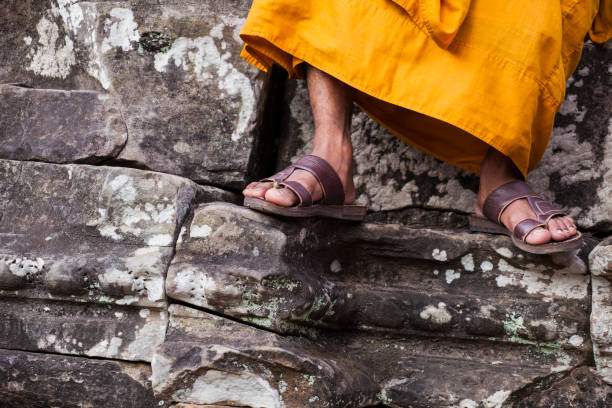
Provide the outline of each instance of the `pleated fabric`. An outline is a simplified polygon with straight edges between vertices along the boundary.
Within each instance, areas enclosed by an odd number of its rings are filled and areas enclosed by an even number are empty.
[[[510,158],[524,175],[534,168],[544,153],[552,130],[554,117],[564,98],[566,81],[578,64],[585,36],[589,33],[593,41],[604,43],[612,37],[612,0],[516,0],[512,1],[457,0],[255,0],[240,36],[246,42],[241,56],[264,71],[276,63],[286,70],[291,78],[304,78],[303,62],[310,64],[358,90],[356,101],[364,111],[402,140],[442,160],[478,174],[481,163],[490,145]]]

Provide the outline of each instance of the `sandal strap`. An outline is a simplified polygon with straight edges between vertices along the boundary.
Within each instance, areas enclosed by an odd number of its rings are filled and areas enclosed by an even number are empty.
[[[286,181],[279,183],[279,184],[288,188],[294,192],[301,202],[297,206],[307,207],[312,205],[312,197],[308,190],[303,186],[299,183],[295,181]]]
[[[530,206],[536,215],[539,222],[547,225],[551,218],[558,216],[565,216],[566,214],[561,210],[553,204],[537,196],[533,197],[528,197],[527,200]]]
[[[291,175],[291,174],[295,169],[295,165],[291,165],[269,177],[264,178],[259,180],[259,182],[275,182],[280,184],[282,182]]]
[[[515,201],[521,199],[525,199],[532,210],[536,214],[536,219],[524,219],[514,226],[513,235],[517,238],[525,242],[527,235],[537,228],[542,227],[547,228],[549,222],[553,217],[567,215],[553,204],[543,199],[536,194],[526,182],[522,181],[512,181],[502,185],[489,194],[483,205],[483,212],[486,217],[502,225],[501,215],[508,206]]]
[[[512,181],[502,185],[489,194],[483,205],[483,213],[487,218],[500,224],[501,224],[501,215],[508,205],[517,200],[530,197],[537,197],[536,193],[531,188],[528,184],[523,181]]]
[[[344,204],[345,195],[341,181],[337,173],[329,163],[320,157],[312,155],[305,155],[293,164],[294,167],[308,171],[316,178],[321,186],[323,193],[323,198],[322,202],[329,205],[340,205]]]
[[[281,185],[290,189],[297,195],[300,200],[300,206],[308,206],[312,205],[312,199],[311,195],[304,186],[294,181],[284,181],[291,175],[295,169],[301,169],[310,172],[317,180],[322,188],[323,196],[322,203],[330,205],[343,205],[345,198],[344,190],[340,179],[337,173],[329,163],[320,157],[312,155],[305,155],[298,160],[293,164],[269,177],[259,180],[261,182],[273,182],[277,185]]]
[[[546,228],[546,224],[537,221],[533,219],[526,219],[521,221],[514,227],[513,234],[516,238],[520,239],[522,242],[526,242],[526,239],[529,234],[530,233],[537,228],[542,227]]]

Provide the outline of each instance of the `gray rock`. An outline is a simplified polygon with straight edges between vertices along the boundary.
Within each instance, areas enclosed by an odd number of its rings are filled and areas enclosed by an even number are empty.
[[[239,189],[246,180],[253,143],[258,131],[256,125],[264,84],[263,75],[239,57],[242,44],[237,35],[244,21],[251,1],[241,0],[227,4],[214,1],[198,2],[186,1],[156,6],[133,6],[134,19],[141,37],[141,50],[145,33],[162,32],[173,39],[167,50],[137,52],[136,46],[128,50],[113,48],[105,57],[112,75],[110,85],[119,95],[124,106],[130,138],[119,159],[145,166],[151,169],[185,176],[200,182]]]
[[[31,8],[26,3],[12,2],[3,6],[2,22],[13,30],[0,44],[0,56],[16,62],[0,71],[0,82],[17,82],[40,88],[85,89],[106,90],[117,99],[130,136],[118,159],[123,164],[181,175],[200,182],[237,189],[243,186],[253,167],[252,158],[259,156],[253,150],[267,87],[263,75],[239,57],[242,43],[238,35],[250,5],[248,0],[226,2],[185,0],[155,4],[137,1],[111,2],[51,1],[44,7],[40,3]]]
[[[154,309],[123,307],[101,305],[16,298],[0,298],[0,348],[106,358],[135,361],[151,361],[153,349],[164,341],[167,323],[166,312]]]
[[[290,336],[281,336],[183,306],[171,305],[170,320],[166,342],[159,348],[153,359],[153,386],[157,396],[165,400],[190,404],[213,404],[221,402],[252,407],[364,407],[379,403],[394,407],[420,406],[425,407],[498,406],[525,388],[554,381],[564,376],[551,367],[559,358],[556,352],[542,348],[503,343],[495,345],[481,342],[449,340],[440,337],[398,336],[378,332],[348,331],[320,332],[316,341]],[[584,364],[586,355],[575,364]]]
[[[567,97],[557,117],[550,143],[542,161],[527,179],[539,193],[566,208],[582,228],[593,228],[603,231],[612,231],[611,183],[612,171],[612,132],[609,126],[612,116],[609,107],[612,103],[612,94],[608,82],[612,48],[599,46],[587,42],[581,64],[568,83]],[[473,212],[478,182],[476,177],[447,164],[442,163],[404,144],[360,111],[355,110],[351,132],[354,147],[356,196],[358,202],[368,204],[372,211],[390,211],[412,206],[466,212]],[[304,154],[310,153],[314,128],[305,83],[292,81],[287,84],[285,122],[278,169],[283,168]]]
[[[1,294],[22,297],[152,307],[165,306],[164,279],[180,226],[189,207],[198,200],[220,199],[231,196],[221,190],[210,187],[202,188],[189,180],[174,176],[131,169],[9,161],[0,161],[0,264]]]
[[[592,300],[591,323],[590,332],[593,343],[595,361],[598,372],[608,384],[612,384],[612,272],[612,238],[608,237],[593,249],[589,255],[589,269],[592,275]]]
[[[596,246],[589,254],[589,270],[592,275],[604,277],[612,280],[612,237],[608,237]]]
[[[542,384],[536,389],[523,390],[525,395],[521,398],[517,398],[513,406],[517,408],[554,408],[577,407],[602,408],[612,406],[612,388],[606,384],[589,367],[580,367],[570,372],[567,377],[555,382],[551,384]]]
[[[84,91],[66,91],[31,89],[13,86],[0,85],[0,138],[3,142],[0,146],[0,157],[5,159],[42,161],[62,163],[73,162],[97,162],[116,156],[127,141],[127,130],[115,101],[112,97],[98,92]]]
[[[317,337],[312,327],[354,329],[395,333],[402,336],[429,335],[462,339],[536,345],[554,350],[569,361],[589,353],[589,280],[584,263],[574,255],[566,259],[522,254],[513,248],[509,238],[384,224],[350,224],[326,220],[285,222],[231,204],[211,203],[199,206],[189,218],[168,271],[166,291],[170,297],[279,332]],[[565,366],[559,359],[558,369]]]
[[[51,354],[30,353],[13,350],[0,350],[0,400],[5,408],[38,407],[56,407],[75,408],[88,407],[129,408],[148,408],[161,406],[164,404],[153,396],[149,379],[151,372],[149,365],[142,364],[114,362]]]
[[[219,405],[205,405],[195,404],[177,403],[179,404],[174,404],[170,407],[173,408],[226,408],[227,406],[228,405],[223,406]]]
[[[9,62],[0,66],[0,83],[20,83],[35,88],[60,89],[104,90],[93,74],[99,70],[95,60],[90,61],[89,50],[80,44],[75,31],[82,22],[91,15],[77,0],[61,1],[53,0],[41,2],[10,0],[0,3],[0,60]],[[96,38],[98,34],[92,31],[87,34],[87,39]]]
[[[152,381],[156,397],[169,401],[199,404],[228,403],[232,405],[273,408],[290,407],[314,407],[367,406],[376,402],[376,386],[366,374],[366,367],[357,365],[348,359],[330,359],[324,347],[262,331],[221,318],[173,304],[170,308],[171,318],[167,340],[158,350],[152,361],[153,374]]]
[[[595,363],[599,374],[607,383],[612,384],[612,281],[598,276],[592,276],[592,304],[590,332],[594,351]]]

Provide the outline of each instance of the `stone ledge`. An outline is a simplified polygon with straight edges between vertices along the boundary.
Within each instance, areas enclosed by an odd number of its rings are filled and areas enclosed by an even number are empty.
[[[352,331],[329,332],[315,341],[293,336],[281,336],[183,306],[173,305],[169,308],[170,320],[166,342],[158,348],[153,360],[153,386],[157,396],[167,401],[197,404],[243,405],[253,407],[365,407],[380,403],[393,407],[422,406],[457,408],[468,401],[485,406],[498,406],[531,385],[554,381],[565,376],[565,371],[588,362],[588,354],[573,360],[559,372],[559,364],[568,358],[564,353],[531,346],[422,338]]]
[[[400,225],[356,224],[328,221],[285,221],[226,203],[209,203],[197,207],[187,220],[168,273],[166,288],[167,296],[281,333],[317,336],[316,329],[354,329],[412,335],[533,344],[585,354],[590,350],[588,327],[590,304],[588,289],[589,280],[584,263],[577,256],[564,257],[535,256],[514,251],[508,238],[461,232],[412,228]]]
[[[181,177],[132,169],[78,165],[58,165],[43,163],[0,160],[0,297],[33,298],[153,307],[165,307],[164,281],[166,272],[183,219],[188,210],[197,200],[223,199],[231,196],[222,190],[201,186]]]
[[[96,163],[117,156],[127,141],[127,129],[113,96],[91,91],[66,91],[39,89],[30,89],[14,86],[0,85],[0,151],[0,158],[18,160],[33,160],[59,163],[78,162]]]
[[[52,353],[134,361],[151,361],[153,349],[163,343],[167,326],[167,314],[165,310],[65,302],[43,300],[0,298],[0,348],[18,350]]]
[[[29,353],[20,351],[0,349],[0,399],[4,407],[45,407],[60,406],[65,408],[102,407],[149,408],[163,406],[163,402],[153,396],[150,381],[151,370],[149,365],[89,359],[77,357],[38,353]]]

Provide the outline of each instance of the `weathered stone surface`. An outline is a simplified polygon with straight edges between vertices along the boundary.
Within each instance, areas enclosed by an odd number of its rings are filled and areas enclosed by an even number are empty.
[[[595,408],[604,408],[612,406],[612,388],[606,384],[588,367],[581,367],[574,370],[566,377],[550,385],[543,385],[534,390],[527,390],[534,392],[515,402],[513,406],[517,408],[568,408],[573,407],[580,408],[584,407]]]
[[[200,182],[238,189],[243,185],[251,170],[254,140],[257,135],[265,91],[264,76],[239,57],[242,44],[238,36],[251,2],[247,0],[235,0],[228,2],[184,0],[169,2],[128,1],[116,2],[88,2],[76,0],[50,0],[34,5],[30,2],[12,1],[2,5],[0,26],[7,26],[10,32],[0,40],[0,57],[15,62],[0,71],[0,82],[21,83],[40,88],[85,89],[106,90],[116,97],[128,128],[129,138],[119,157],[121,163],[184,176]]]
[[[589,270],[592,275],[597,276],[605,277],[612,280],[612,237],[608,237],[596,246],[589,254]]]
[[[543,348],[505,343],[492,347],[479,342],[436,339],[415,336],[406,338],[387,334],[350,331],[319,332],[316,341],[290,336],[280,336],[182,306],[171,305],[167,340],[153,358],[153,386],[157,396],[165,400],[196,404],[216,403],[221,405],[234,404],[252,407],[364,407],[379,403],[394,407],[449,407],[480,406],[499,406],[512,395],[532,384],[554,380],[561,375],[550,368],[559,358],[557,352]]]
[[[612,231],[612,186],[612,113],[609,108],[612,104],[612,91],[609,85],[609,72],[612,67],[612,47],[597,46],[587,41],[581,65],[568,83],[567,97],[558,115],[550,144],[542,161],[530,175],[528,180],[536,190],[569,210],[581,227],[595,228],[604,231]],[[404,144],[360,111],[355,112],[351,131],[354,149],[357,201],[368,204],[373,211],[395,210],[411,206],[472,212],[478,184],[475,176],[438,161]],[[310,152],[314,127],[305,84],[291,81],[287,84],[285,124],[278,169],[283,168],[302,155]]]
[[[612,384],[612,282],[602,277],[592,276],[592,298],[591,325],[590,330],[594,351],[595,361],[598,372],[607,383]]]
[[[64,302],[53,302],[42,300],[0,298],[0,348],[68,354],[126,360],[151,361],[153,349],[163,342],[167,324],[166,312],[154,309],[138,308]]]
[[[169,269],[166,287],[168,296],[283,333],[299,333],[311,335],[309,327],[352,328],[369,331],[384,331],[406,335],[432,335],[462,339],[477,339],[540,345],[579,354],[588,353],[590,348],[588,331],[590,303],[585,264],[575,256],[564,259],[517,253],[508,238],[374,223],[352,224],[329,221],[286,222],[229,204],[212,203],[199,206],[187,221]]]
[[[221,318],[172,304],[170,309],[171,319],[166,342],[160,347],[152,362],[153,374],[152,379],[154,391],[158,397],[168,401],[202,404],[231,403],[240,406],[275,408],[288,407],[316,407],[363,406],[372,405],[376,400],[376,386],[368,376],[366,368],[347,359],[330,359],[324,347],[262,331]]]
[[[164,278],[173,250],[179,227],[190,205],[198,199],[219,199],[228,195],[220,190],[200,187],[188,180],[179,177],[130,169],[76,165],[57,165],[30,162],[0,161],[0,265],[0,295],[4,296],[93,302],[152,307],[165,306]]]
[[[62,163],[79,161],[96,162],[116,156],[127,141],[127,129],[114,99],[108,95],[90,91],[67,91],[31,89],[13,86],[0,85],[0,157],[5,159],[42,161]]]
[[[174,404],[170,407],[173,408],[226,408],[229,406],[227,405],[207,405],[193,404],[177,403],[179,404]],[[234,406],[236,405],[231,405]]]
[[[0,59],[7,62],[0,67],[0,83],[21,83],[36,88],[104,90],[96,78],[99,67],[95,59],[90,61],[88,49],[81,46],[75,32],[89,13],[75,0],[60,1],[54,0],[41,1],[27,0],[7,0],[0,3]],[[99,34],[91,30],[85,37],[85,41],[95,40]]]
[[[589,253],[592,284],[584,263],[594,238],[577,255],[546,257],[519,253],[507,238],[467,233],[465,213],[472,209],[477,183],[474,177],[415,152],[358,112],[353,125],[359,199],[375,209],[362,224],[325,220],[283,220],[224,203],[196,204],[214,201],[240,202],[240,197],[217,188],[196,185],[193,180],[236,190],[265,167],[259,147],[276,150],[264,123],[275,85],[239,58],[238,32],[251,1],[150,0],[89,1],[71,0],[7,0],[0,3],[0,81],[0,157],[27,161],[0,160],[0,405],[10,407],[172,407],[176,408],[265,407],[441,407],[452,408],[610,406],[610,389],[584,366],[595,361],[602,380],[612,382],[610,238]],[[610,49],[586,44],[584,62],[571,80],[546,158],[529,179],[544,194],[570,209],[583,227],[610,232],[611,143],[609,69]],[[312,124],[303,85],[288,85],[280,166],[307,150]],[[144,169],[87,166],[100,163]],[[183,305],[168,305],[165,291]],[[37,161],[83,164],[56,165]]]
[[[201,182],[239,189],[244,183],[257,130],[256,125],[262,92],[263,76],[239,57],[242,44],[238,35],[251,2],[247,0],[229,2],[205,1],[185,1],[155,6],[131,6],[139,34],[161,31],[172,39],[166,51],[137,53],[136,46],[127,50],[115,48],[107,54],[106,60],[112,73],[111,86],[119,94],[123,104],[130,134],[130,138],[119,159],[140,164],[154,170],[182,175]],[[144,78],[147,85],[141,86]]]
[[[12,350],[0,350],[0,401],[3,407],[9,408],[38,407],[86,408],[92,407],[125,408],[149,408],[163,406],[162,402],[153,396],[149,378],[151,374],[150,366],[144,364],[124,363],[50,354],[30,353]]]

